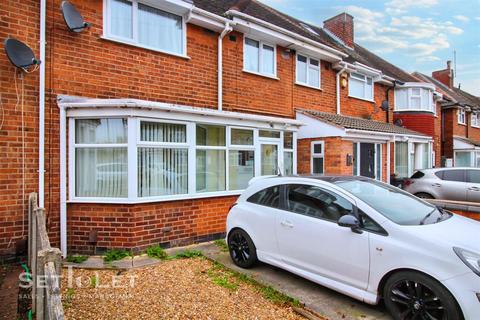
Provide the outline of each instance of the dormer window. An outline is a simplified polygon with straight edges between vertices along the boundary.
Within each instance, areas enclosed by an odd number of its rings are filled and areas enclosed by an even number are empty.
[[[349,79],[349,96],[370,101],[373,101],[374,86],[372,77],[357,73],[351,73]]]
[[[466,125],[466,112],[464,108],[459,108],[458,111],[457,115],[458,119],[458,124]]]
[[[435,113],[435,105],[433,99],[433,90],[428,88],[418,87],[412,87],[408,88],[395,88],[395,111],[425,111]]]

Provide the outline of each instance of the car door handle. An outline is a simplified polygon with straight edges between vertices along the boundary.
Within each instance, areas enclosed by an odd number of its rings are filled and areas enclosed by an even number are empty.
[[[285,220],[280,223],[280,224],[285,227],[292,228],[293,228],[294,225],[289,221]]]
[[[480,188],[478,187],[471,187],[467,189],[470,191],[480,191]]]
[[[438,183],[435,183],[431,185],[434,187],[441,187],[442,185]]]

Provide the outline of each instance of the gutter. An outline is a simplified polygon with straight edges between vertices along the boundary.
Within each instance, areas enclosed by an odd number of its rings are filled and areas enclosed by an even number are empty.
[[[218,68],[217,72],[218,72],[217,78],[218,76],[218,91],[217,89],[218,98],[217,96],[218,102],[218,110],[222,112],[223,106],[223,39],[226,35],[232,31],[233,31],[233,29],[230,25],[230,24],[229,20],[225,23],[225,27],[224,29],[220,34],[218,38],[218,48],[217,46],[218,54]]]
[[[44,193],[45,159],[45,57],[46,35],[46,0],[40,0],[40,56],[39,93],[39,158],[38,175],[39,173],[38,181],[39,207],[43,208],[45,195]]]
[[[224,14],[242,18],[258,24],[263,26],[267,28],[283,34],[311,45],[329,52],[335,55],[343,58],[348,57],[348,55],[340,51],[323,44],[300,35],[265,21],[243,13],[237,10],[229,10]]]

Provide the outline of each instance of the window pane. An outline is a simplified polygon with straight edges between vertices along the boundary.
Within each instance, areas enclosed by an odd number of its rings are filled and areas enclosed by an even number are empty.
[[[425,169],[430,168],[429,161],[428,162],[429,154],[429,145],[427,144],[423,144],[422,149],[422,169]]]
[[[226,183],[225,182],[226,180],[225,150],[196,150],[196,188],[197,192],[201,192],[224,191]]]
[[[395,173],[397,174],[398,178],[403,178],[408,177],[408,143],[404,142],[396,142],[395,145]]]
[[[287,175],[292,175],[293,173],[293,153],[291,152],[284,152],[284,174]]]
[[[320,71],[318,68],[314,68],[310,67],[309,70],[308,84],[313,87],[318,88],[320,87]]]
[[[424,89],[421,90],[422,94],[422,109],[426,110],[430,110],[430,98],[429,91]]]
[[[471,165],[471,153],[469,152],[456,152],[455,155],[455,166],[458,167],[470,167]]]
[[[324,167],[323,161],[324,163],[324,158],[322,157],[318,158],[316,157],[312,159],[312,166],[313,164],[312,173],[315,174],[324,174],[324,170],[323,165]]]
[[[411,97],[410,102],[410,109],[420,109],[421,107],[421,98],[419,97]]]
[[[278,153],[277,146],[275,145],[268,145],[265,144],[261,145],[261,175],[275,175],[277,174],[278,162]]]
[[[315,186],[301,185],[289,185],[287,188],[287,206],[288,210],[299,214],[310,216],[316,218],[324,219],[336,222],[343,215],[351,214],[353,210],[353,206],[345,199],[330,192],[325,191]]]
[[[293,132],[289,131],[285,131],[284,134],[284,148],[287,149],[293,149]]]
[[[322,154],[323,152],[323,144],[319,143],[315,143],[313,146],[313,153],[316,154]]]
[[[248,182],[254,177],[254,151],[237,150],[233,151],[233,150],[229,152],[229,190],[240,190],[244,189],[248,186]]]
[[[221,126],[197,124],[196,129],[196,144],[200,146],[225,146],[225,127]]]
[[[188,149],[158,148],[138,148],[138,197],[148,197],[166,195],[184,194],[188,193]]]
[[[361,74],[355,73],[351,73],[351,77],[356,78],[360,80],[365,80],[366,78],[367,77]]]
[[[259,132],[259,136],[265,138],[280,138],[280,132],[278,131],[260,130]]]
[[[244,60],[245,58],[244,66],[246,70],[255,72],[259,72],[259,42],[248,38],[246,38],[245,41],[245,49]]]
[[[310,59],[310,64],[311,66],[315,66],[318,67],[319,65],[319,61],[314,59]]]
[[[401,109],[408,108],[408,89],[396,89],[395,92],[395,107]]]
[[[242,129],[236,129],[232,128],[231,131],[231,144],[234,145],[253,145],[253,132],[252,130]]]
[[[465,182],[465,178],[464,176],[465,170],[445,170],[444,172],[443,170],[443,175],[442,180],[451,181],[461,182]]]
[[[127,143],[127,119],[82,119],[75,121],[76,125],[75,130],[75,142],[79,144],[104,144],[123,143]]]
[[[112,197],[119,198],[128,196],[127,165],[127,148],[77,148],[75,160],[75,193],[77,197]]]
[[[420,96],[420,88],[412,88],[412,96]]]
[[[265,45],[263,45],[262,60],[262,72],[267,74],[271,74],[271,75],[275,74],[274,49],[273,47]]]
[[[480,184],[480,170],[468,170],[467,173],[467,182],[473,183],[477,183]]]
[[[110,33],[113,35],[131,39],[132,37],[133,24],[132,21],[132,4],[130,1],[122,0],[112,0],[109,2],[110,12]]]
[[[307,58],[303,56],[299,55],[297,55],[297,63],[296,67],[297,73],[297,82],[303,83],[307,83]]]
[[[141,126],[140,137],[141,141],[158,142],[182,143],[186,143],[186,125],[180,124],[165,123],[151,122],[147,122],[141,121]]]
[[[139,3],[138,6],[138,34],[140,43],[151,47],[176,53],[183,53],[182,38],[182,30],[183,28],[182,17]]]
[[[279,186],[275,186],[263,190],[251,196],[247,201],[255,204],[262,205],[275,208],[279,208],[279,201],[280,197]]]
[[[364,97],[364,82],[362,81],[357,80],[351,77],[350,76],[349,83],[349,95],[362,98]]]

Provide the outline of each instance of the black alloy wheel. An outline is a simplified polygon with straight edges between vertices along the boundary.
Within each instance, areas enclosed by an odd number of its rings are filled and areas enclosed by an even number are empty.
[[[253,266],[257,261],[257,257],[255,245],[249,236],[246,232],[240,229],[235,229],[230,232],[228,239],[228,244],[230,255],[234,263],[238,266],[244,268],[249,268]]]
[[[457,304],[453,296],[439,283],[433,279],[420,273],[412,272],[399,272],[388,279],[384,291],[384,298],[386,307],[396,320],[458,320],[462,319],[461,313]]]

